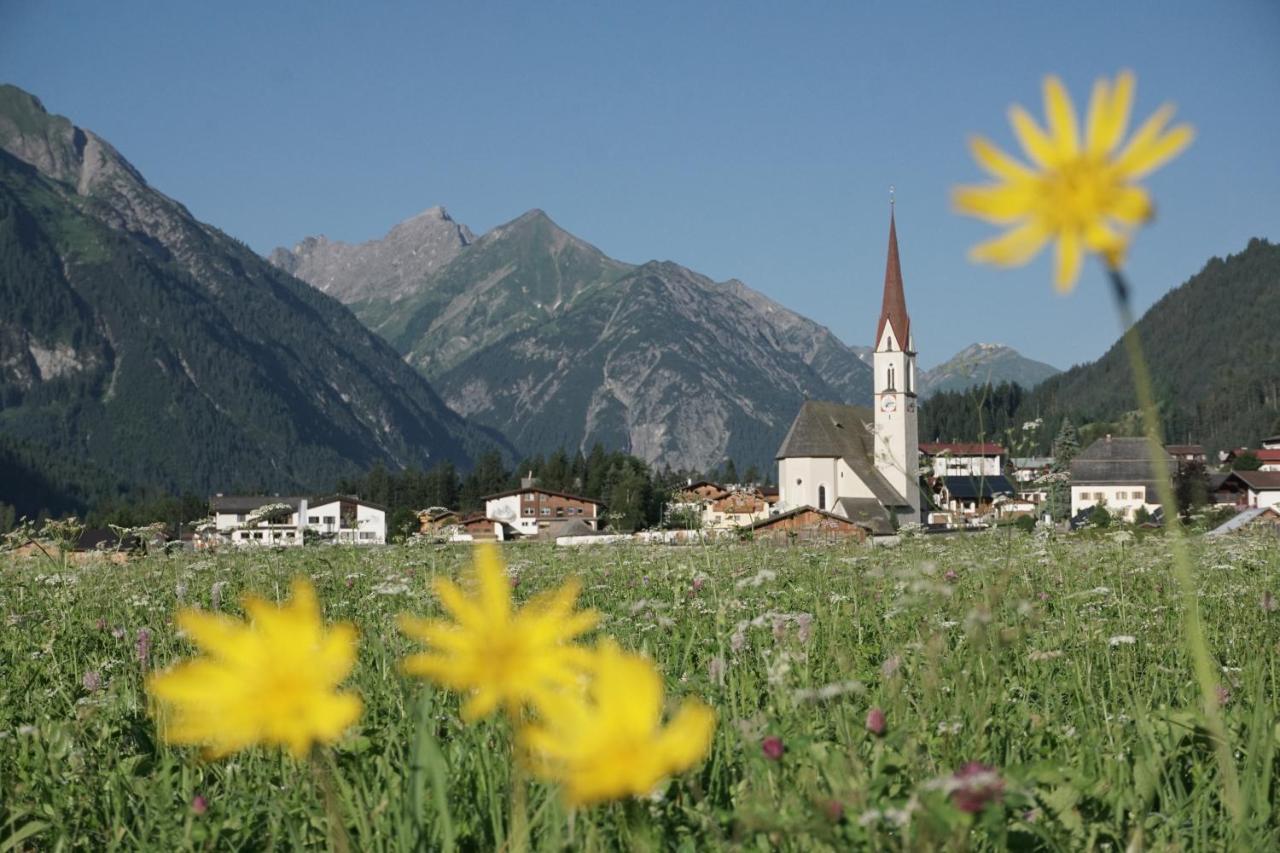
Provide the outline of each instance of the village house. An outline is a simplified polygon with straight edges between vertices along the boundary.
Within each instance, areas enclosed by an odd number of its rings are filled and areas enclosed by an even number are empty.
[[[1073,517],[1101,503],[1109,511],[1131,522],[1140,507],[1151,513],[1160,505],[1157,495],[1156,477],[1173,477],[1177,463],[1171,455],[1161,449],[1159,458],[1153,458],[1147,439],[1132,437],[1113,437],[1109,435],[1096,441],[1075,457],[1071,465],[1071,513]]]
[[[1218,527],[1206,533],[1206,537],[1215,537],[1234,532],[1247,530],[1251,531],[1264,530],[1280,535],[1280,504],[1271,506],[1248,508],[1241,511]]]
[[[809,400],[802,404],[778,452],[779,511],[784,515],[805,507],[851,520],[866,519],[876,530],[891,533],[904,523],[919,523],[922,500],[918,482],[919,453],[917,399],[917,352],[906,307],[894,216],[891,211],[888,248],[881,312],[877,326],[873,359],[873,408]]]
[[[1170,444],[1165,446],[1165,450],[1181,465],[1192,463],[1205,463],[1207,458],[1204,448],[1198,444]]]
[[[419,526],[419,533],[425,535],[438,535],[458,525],[460,521],[458,513],[446,507],[434,506],[416,512]]]
[[[541,536],[554,539],[558,528],[572,521],[582,521],[591,531],[599,531],[602,521],[603,502],[594,499],[546,489],[538,485],[536,478],[530,476],[522,479],[521,488],[484,497],[485,507],[484,517],[494,524],[495,536],[500,539],[509,538],[509,534],[525,537]]]
[[[1280,471],[1233,471],[1225,475],[1220,482],[1215,484],[1213,499],[1217,503],[1232,504],[1241,509],[1280,506]]]
[[[980,442],[920,442],[920,454],[936,479],[951,476],[980,477],[994,477],[1003,475],[1003,464],[1006,451],[1000,445]]]
[[[303,545],[305,532],[313,533],[318,539],[343,544],[367,545],[386,544],[385,508],[351,496],[335,495],[312,498],[297,496],[236,496],[216,495],[209,500],[213,523],[197,533],[195,547],[207,547],[212,544],[287,546]]]
[[[803,506],[753,523],[750,528],[753,538],[774,541],[793,541],[806,542],[844,540],[865,541],[870,534],[889,535],[895,531],[887,518],[878,513],[873,513],[870,521],[856,520],[807,506]]]
[[[762,492],[755,488],[743,488],[706,502],[702,517],[703,529],[731,529],[748,527],[756,522],[769,517],[771,505]]]

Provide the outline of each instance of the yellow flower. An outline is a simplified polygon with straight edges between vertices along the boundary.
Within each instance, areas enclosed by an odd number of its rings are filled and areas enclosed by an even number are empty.
[[[555,693],[577,683],[590,655],[570,642],[599,622],[595,612],[573,612],[580,586],[571,580],[558,590],[538,596],[517,612],[512,613],[510,584],[496,545],[484,544],[476,546],[474,572],[478,588],[476,596],[466,597],[458,586],[444,578],[436,577],[433,590],[456,622],[400,616],[401,631],[433,648],[405,659],[404,670],[471,695],[463,707],[463,717],[472,721],[488,715],[500,704],[516,719],[525,704],[538,706]]]
[[[1060,291],[1070,291],[1078,277],[1083,250],[1100,254],[1113,269],[1121,263],[1133,229],[1152,218],[1153,206],[1145,190],[1133,183],[1180,153],[1193,139],[1193,130],[1186,124],[1165,131],[1175,109],[1169,103],[1161,107],[1138,130],[1122,149],[1135,89],[1134,74],[1124,70],[1112,84],[1101,78],[1094,85],[1083,142],[1079,136],[1075,109],[1061,81],[1054,75],[1044,79],[1044,97],[1048,126],[1046,133],[1020,105],[1012,106],[1009,120],[1032,166],[1027,165],[1001,151],[984,137],[974,136],[969,142],[974,159],[999,182],[955,189],[952,203],[960,211],[1012,229],[971,249],[970,259],[1007,266],[1021,265],[1034,257],[1051,238],[1057,241],[1055,284]]]
[[[340,623],[325,631],[313,587],[301,578],[294,580],[292,602],[279,606],[253,596],[244,600],[249,622],[190,609],[178,613],[177,624],[205,654],[150,677],[147,688],[159,705],[160,735],[171,743],[204,745],[211,756],[223,756],[256,744],[286,746],[295,756],[304,757],[314,743],[334,742],[360,715],[362,702],[355,694],[334,692],[353,669],[357,644],[355,628]]]
[[[666,727],[661,726],[663,691],[660,674],[649,660],[622,652],[614,642],[606,639],[595,653],[587,692],[567,690],[544,708],[544,723],[525,727],[521,740],[533,757],[537,774],[562,784],[566,800],[572,805],[583,805],[633,795],[648,795],[664,777],[684,771],[702,760],[709,750],[716,720],[713,710],[698,700],[687,700]]]

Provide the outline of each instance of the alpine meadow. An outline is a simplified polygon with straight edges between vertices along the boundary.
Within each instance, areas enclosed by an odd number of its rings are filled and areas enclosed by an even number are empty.
[[[1280,8],[1264,0],[1141,8],[1089,0],[1066,7],[926,4],[443,4],[113,4],[16,0],[0,7],[0,853],[115,851],[628,851],[1280,851],[1280,111],[1262,109],[1280,79]]]

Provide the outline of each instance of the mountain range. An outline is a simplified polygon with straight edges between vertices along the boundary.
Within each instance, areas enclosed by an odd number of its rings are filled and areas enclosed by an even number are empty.
[[[1203,444],[1210,452],[1244,446],[1256,447],[1261,438],[1280,432],[1280,246],[1255,237],[1238,253],[1210,259],[1200,271],[1164,295],[1135,324],[1150,371],[1165,432],[1171,442]],[[973,438],[978,436],[1027,438],[1024,425],[1039,424],[1032,450],[1047,451],[1063,420],[1070,417],[1085,442],[1102,434],[1139,435],[1141,424],[1127,352],[1120,340],[1100,358],[1051,377],[1031,389],[997,388],[986,394],[939,392],[922,408],[921,435]]]
[[[476,452],[496,448],[511,454],[503,438],[453,412],[395,350],[367,329],[339,302],[280,270],[155,189],[105,139],[45,110],[32,94],[0,85],[0,435],[26,459],[45,458],[83,462],[123,482],[173,490],[322,488],[379,462],[397,467],[451,460],[465,467]]]
[[[1027,358],[1009,346],[989,343],[976,343],[964,349],[946,362],[922,372],[920,378],[921,398],[927,398],[942,391],[960,391],[979,385],[1012,382],[1028,389],[1061,372],[1053,366]]]
[[[525,453],[588,449],[596,443],[630,452],[660,467],[707,470],[729,459],[768,466],[799,405],[808,398],[868,403],[872,374],[859,349],[844,345],[830,330],[789,310],[736,280],[717,282],[670,261],[625,264],[559,227],[542,210],[533,210],[476,238],[440,208],[433,208],[393,228],[385,238],[355,245],[314,237],[272,253],[270,261],[340,299],[429,379],[455,411],[501,431]]]

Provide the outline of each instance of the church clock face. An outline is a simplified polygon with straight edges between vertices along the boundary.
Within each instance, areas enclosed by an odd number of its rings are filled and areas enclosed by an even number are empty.
[[[885,412],[890,413],[895,411],[897,406],[895,398],[892,395],[886,394],[882,396],[880,406],[882,411]]]

